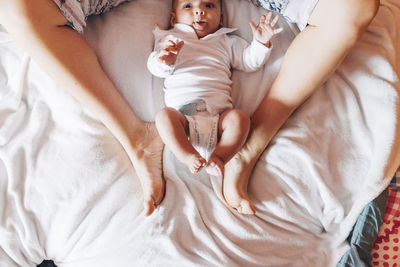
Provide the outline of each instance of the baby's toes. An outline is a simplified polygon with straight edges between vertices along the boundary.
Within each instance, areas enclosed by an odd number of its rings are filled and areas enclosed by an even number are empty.
[[[206,165],[206,163],[207,163],[205,159],[199,156],[195,158],[190,169],[192,173],[196,173],[199,172],[199,171],[202,167]]]

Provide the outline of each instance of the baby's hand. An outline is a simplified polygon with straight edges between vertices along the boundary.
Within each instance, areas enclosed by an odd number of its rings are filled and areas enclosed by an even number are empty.
[[[171,40],[169,40],[169,45],[160,52],[159,60],[169,66],[174,65],[177,58],[177,56],[181,48],[183,47],[184,43],[185,42],[181,41],[177,44]]]
[[[270,39],[271,39],[273,35],[280,33],[283,29],[283,28],[274,29],[279,18],[279,15],[275,16],[273,20],[271,21],[272,16],[272,12],[268,12],[267,16],[263,15],[261,17],[258,25],[257,25],[252,21],[250,21],[250,25],[255,39],[256,40],[261,43],[268,47],[270,47]]]

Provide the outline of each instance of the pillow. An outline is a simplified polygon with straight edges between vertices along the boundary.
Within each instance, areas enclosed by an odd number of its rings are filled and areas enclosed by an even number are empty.
[[[146,67],[147,58],[153,48],[153,44],[154,40],[152,31],[155,24],[162,28],[167,28],[169,23],[169,14],[171,10],[171,0],[135,0],[121,5],[111,11],[99,16],[93,16],[88,19],[87,26],[84,31],[84,35],[97,53],[99,60],[105,71],[113,81],[117,87],[139,117],[147,121],[153,121],[157,110],[153,107],[158,107],[162,106],[163,100],[161,79],[153,79]]]

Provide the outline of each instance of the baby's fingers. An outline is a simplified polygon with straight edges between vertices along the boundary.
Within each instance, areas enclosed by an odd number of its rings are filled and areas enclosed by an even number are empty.
[[[159,61],[160,59],[163,63],[169,56],[170,58],[173,54],[177,54],[170,51],[168,51],[165,49],[163,50],[162,50],[159,56]]]
[[[276,15],[270,24],[272,28],[273,27],[277,24],[277,23],[279,19],[279,15]]]
[[[170,53],[170,52],[175,50],[176,44],[176,43],[171,40],[168,40],[168,44],[166,46],[162,51],[162,53],[166,54]]]
[[[162,55],[158,58],[161,62],[165,62],[168,56],[169,55],[163,54],[165,55]]]
[[[168,46],[172,46],[172,47],[176,46],[176,43],[171,40],[169,40],[167,41],[171,44]]]
[[[260,24],[266,23],[264,24],[270,24],[270,23],[272,16],[272,12],[270,12],[266,15],[262,15],[260,19]]]
[[[169,46],[165,48],[162,50],[163,55],[164,54],[176,54],[178,53],[176,49],[176,47]]]
[[[178,54],[178,53],[183,46],[184,42],[182,41],[181,41],[177,44],[170,40],[169,41],[170,45],[168,45],[165,49],[164,47],[163,52],[171,53],[174,54]]]
[[[180,41],[176,46],[176,51],[179,52],[183,46],[184,45],[184,41]]]
[[[253,33],[254,34],[257,29],[257,25],[252,21],[249,21],[250,26]]]
[[[277,28],[279,29],[275,29],[273,32],[274,35],[279,33],[283,31],[283,28]]]

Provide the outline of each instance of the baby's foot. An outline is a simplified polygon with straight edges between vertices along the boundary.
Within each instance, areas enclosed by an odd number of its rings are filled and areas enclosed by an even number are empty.
[[[193,174],[198,173],[201,169],[203,167],[207,164],[207,161],[197,153],[196,154],[192,154],[192,155],[183,159],[183,163],[186,165]]]
[[[224,164],[220,157],[214,154],[211,155],[206,168],[207,173],[210,175],[221,177],[225,176],[224,175]]]
[[[163,199],[165,191],[165,183],[162,174],[162,156],[164,144],[159,136],[154,124],[146,123],[145,132],[140,135],[139,143],[136,143],[135,152],[131,158],[136,172],[140,180],[143,190],[145,214],[148,216],[156,209]]]
[[[255,210],[247,192],[248,181],[251,174],[253,168],[255,164],[248,160],[252,157],[244,156],[239,152],[227,163],[223,186],[223,194],[226,201],[231,207],[236,209],[239,213],[253,215],[251,214],[255,214]]]

